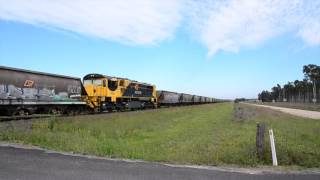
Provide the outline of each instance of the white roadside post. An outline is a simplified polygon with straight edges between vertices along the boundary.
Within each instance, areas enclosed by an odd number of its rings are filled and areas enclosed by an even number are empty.
[[[272,154],[273,166],[277,166],[278,165],[276,153],[274,138],[273,131],[274,130],[270,129],[269,132],[270,139],[271,149]]]

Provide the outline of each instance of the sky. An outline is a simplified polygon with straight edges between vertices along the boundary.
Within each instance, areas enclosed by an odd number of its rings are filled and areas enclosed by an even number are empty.
[[[239,97],[256,98],[258,93],[264,89],[268,90],[278,83],[282,84],[299,79],[303,79],[302,66],[308,64],[320,64],[320,0],[176,0],[120,0],[114,1],[104,0],[0,0],[0,65],[78,77],[82,77],[89,73],[99,73],[111,76],[123,77],[153,84],[159,89],[213,97],[231,99]]]

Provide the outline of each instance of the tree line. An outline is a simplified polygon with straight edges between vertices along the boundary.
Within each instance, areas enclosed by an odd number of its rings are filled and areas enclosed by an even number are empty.
[[[307,103],[320,103],[320,67],[314,64],[310,64],[303,66],[303,70],[304,78],[303,80],[297,80],[287,83],[282,86],[278,84],[276,86],[272,87],[270,91],[265,90],[258,94],[258,99],[264,102],[269,102],[273,101],[278,102],[284,102]]]

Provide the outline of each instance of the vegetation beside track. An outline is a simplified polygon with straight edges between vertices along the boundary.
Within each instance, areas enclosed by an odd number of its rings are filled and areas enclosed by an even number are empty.
[[[307,167],[320,167],[320,121],[292,116],[267,109],[239,104],[242,112],[240,117],[234,113],[234,105],[229,103],[203,105],[169,108],[141,111],[95,115],[88,115],[72,117],[60,117],[45,119],[38,119],[30,121],[19,121],[1,122],[0,140],[31,144],[54,150],[119,158],[139,159],[154,161],[184,164],[216,165],[235,164],[243,166],[270,165],[271,161],[269,144],[267,140],[265,157],[260,160],[256,157],[255,146],[256,122],[265,122],[268,128],[273,128],[275,137],[279,165],[295,165]]]

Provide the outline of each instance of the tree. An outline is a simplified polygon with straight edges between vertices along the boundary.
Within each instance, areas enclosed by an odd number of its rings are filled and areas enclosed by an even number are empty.
[[[258,95],[258,99],[262,101],[263,102],[271,102],[272,100],[272,96],[271,92],[267,91],[263,91]]]
[[[283,87],[283,100],[284,102],[288,101],[289,87],[288,83],[287,85],[286,83]]]
[[[271,90],[271,92],[273,100],[278,101],[280,101],[281,91],[281,87],[278,83],[276,87],[275,85]]]
[[[273,100],[280,102],[278,101],[299,102],[309,103],[312,101],[315,103],[320,101],[320,66],[314,65],[315,64],[311,64],[303,66],[304,79],[302,81],[298,80],[296,80],[293,82],[289,82],[283,85],[283,87],[282,87],[278,84],[275,86],[271,88],[271,92],[265,90],[261,92],[258,96],[260,101],[265,101],[269,102]]]
[[[280,92],[282,91],[283,95],[283,100],[284,102],[289,101],[287,102],[291,101],[289,102],[295,101],[296,91],[295,86],[293,82],[287,82],[289,83],[285,84]]]
[[[304,83],[303,81],[295,80],[294,83],[296,96],[295,94],[295,101],[297,102],[301,102],[301,96],[302,92],[304,89]]]
[[[293,83],[294,82],[288,82],[287,85],[287,94],[288,100],[289,102],[293,102],[294,101],[295,87]]]
[[[316,85],[318,80],[319,82],[320,76],[320,66],[314,65],[315,64],[311,64],[303,66],[303,72],[305,76],[306,79],[312,82],[313,86],[313,102],[316,103],[317,99],[317,90]]]
[[[312,93],[312,92],[310,93],[310,90],[312,90],[313,85],[312,84],[310,81],[305,78],[304,80],[303,78],[304,90],[304,98],[305,98],[304,102],[306,102],[310,103],[312,98],[310,98],[310,94],[313,94]]]
[[[281,101],[281,93],[282,89],[280,85],[278,83],[277,86],[279,92],[278,96],[279,94],[278,101]]]

